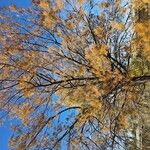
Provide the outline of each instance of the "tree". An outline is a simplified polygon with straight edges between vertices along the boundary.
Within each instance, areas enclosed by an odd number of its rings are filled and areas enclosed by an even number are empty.
[[[133,122],[131,118],[138,118],[144,108],[149,106],[143,104],[145,86],[150,82],[150,51],[149,20],[147,19],[141,22],[136,20],[136,18],[133,14],[134,10],[139,10],[144,7],[148,0],[133,0],[132,2],[117,0],[97,1],[99,0],[33,0],[31,8],[26,9],[22,8],[18,8],[14,5],[0,10],[0,59],[0,77],[1,87],[0,85],[1,109],[2,119],[9,115],[13,123],[12,128],[15,132],[10,141],[10,148],[19,150],[38,149],[90,149],[127,149],[126,142],[137,149],[137,145],[132,144],[130,135]]]

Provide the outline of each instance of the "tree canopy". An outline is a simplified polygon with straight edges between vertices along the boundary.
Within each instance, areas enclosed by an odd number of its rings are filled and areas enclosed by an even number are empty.
[[[1,121],[4,121],[5,117],[9,116],[12,123],[12,127],[14,134],[10,141],[10,149],[22,150],[35,149],[47,150],[60,149],[76,150],[81,149],[93,150],[118,149],[126,149],[134,144],[130,142],[132,138],[132,132],[131,131],[133,123],[144,118],[144,110],[150,107],[148,104],[150,82],[150,31],[149,0],[134,0],[130,1],[120,0],[33,0],[31,8],[19,8],[14,5],[0,9],[0,95]]]

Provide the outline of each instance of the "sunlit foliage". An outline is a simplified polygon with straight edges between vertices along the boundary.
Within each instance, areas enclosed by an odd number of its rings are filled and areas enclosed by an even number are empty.
[[[149,10],[148,0],[135,0],[131,1],[115,0],[33,0],[31,8],[18,8],[13,5],[0,10],[0,90],[0,107],[2,110],[2,120],[8,114],[12,122],[12,128],[15,132],[10,141],[10,148],[19,150],[38,149],[51,149],[64,148],[76,150],[81,149],[109,149],[126,148],[126,143],[129,139],[129,134],[132,123],[132,118],[138,118],[141,108],[144,90],[146,85],[150,80],[150,16],[146,16]],[[143,18],[140,17],[142,12]]]

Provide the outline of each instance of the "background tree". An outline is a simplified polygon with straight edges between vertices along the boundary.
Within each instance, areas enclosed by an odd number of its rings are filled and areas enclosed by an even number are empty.
[[[145,88],[150,79],[150,72],[149,68],[150,52],[149,22],[136,22],[135,18],[133,15],[133,10],[141,8],[147,1],[143,1],[135,0],[132,2],[117,0],[109,0],[105,1],[91,0],[34,0],[32,6],[28,9],[18,8],[13,5],[8,8],[2,8],[0,11],[0,46],[0,73],[0,94],[0,105],[3,120],[7,114],[13,121],[12,128],[15,132],[10,141],[10,148],[19,150],[36,149],[106,149],[127,148],[126,143],[138,149],[138,145],[128,141],[132,141],[133,135],[130,140],[133,118],[139,118],[139,114],[143,115],[141,108],[144,110],[143,100]]]

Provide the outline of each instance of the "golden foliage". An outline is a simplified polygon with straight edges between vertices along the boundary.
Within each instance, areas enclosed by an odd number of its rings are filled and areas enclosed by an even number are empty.
[[[32,97],[30,96],[34,95],[34,89],[32,83],[30,81],[31,77],[30,76],[25,74],[24,76],[23,74],[23,76],[19,78],[17,88],[22,91],[24,97],[27,98]]]
[[[23,103],[23,104],[18,107],[20,108],[15,107],[17,108],[14,107],[13,113],[14,111],[16,115],[20,118],[24,125],[28,125],[30,119],[29,116],[33,111],[33,109],[31,105],[32,104],[27,103]]]
[[[140,9],[144,6],[145,8],[145,4],[150,2],[148,1],[150,0],[133,0],[132,5],[133,3],[133,8],[136,9]]]
[[[115,21],[111,21],[111,25],[113,29],[115,29],[119,31],[121,31],[125,28],[123,23],[120,23]]]
[[[56,4],[58,8],[59,9],[63,9],[64,7],[64,1],[62,0],[56,0]]]
[[[97,77],[103,78],[104,75],[105,77],[105,74],[111,70],[110,66],[110,62],[109,61],[106,57],[106,55],[108,51],[108,47],[106,45],[103,45],[99,46],[92,46],[89,51],[86,52],[86,57],[90,62],[92,66],[93,70],[93,73],[95,73]]]
[[[129,117],[124,114],[122,115],[120,115],[118,121],[118,129],[127,129],[129,126],[129,120],[128,122]]]
[[[94,29],[95,34],[100,38],[104,39],[103,38],[105,39],[106,35],[106,32],[105,34],[103,28],[99,27],[95,28],[97,29]]]
[[[16,115],[28,129],[29,141],[24,135],[20,135],[26,131],[22,130],[18,138],[26,143],[22,146],[20,141],[16,141],[18,148],[22,148],[24,146],[27,150],[31,147],[40,149],[38,143],[46,144],[50,147],[56,144],[58,146],[57,141],[63,134],[65,130],[66,135],[74,132],[75,136],[71,136],[70,143],[78,143],[76,150],[84,140],[94,149],[91,143],[86,141],[86,135],[90,135],[101,146],[103,142],[101,135],[109,142],[114,134],[116,135],[130,127],[130,116],[135,115],[144,91],[144,85],[149,79],[150,44],[149,21],[141,21],[133,22],[131,16],[127,11],[131,9],[131,4],[124,7],[121,0],[109,1],[110,2],[101,1],[101,2],[81,0],[75,1],[70,0],[66,1],[56,0],[34,0],[34,7],[21,12],[16,7],[7,9],[2,14],[0,27],[1,31],[0,42],[0,84],[1,82],[0,90],[1,106],[11,113]],[[63,120],[58,121],[58,127],[56,124],[58,118],[69,109],[73,109],[74,115],[69,116],[67,121]],[[143,4],[139,0],[135,0],[136,9]],[[9,14],[11,9],[16,17],[16,18]],[[30,143],[34,143],[32,139],[38,140],[35,145]],[[77,120],[77,122],[71,126],[73,120]],[[43,141],[38,137],[43,136]],[[98,129],[94,129],[95,124]]]
[[[39,4],[40,7],[44,9],[49,8],[49,4],[48,0],[41,0]]]
[[[105,9],[105,8],[109,9],[111,5],[110,4],[109,2],[101,2],[100,5],[100,9]]]
[[[86,0],[78,0],[79,5],[82,5],[85,1]]]
[[[141,48],[142,47],[143,47],[143,51],[144,55],[147,59],[148,60],[150,60],[150,56],[149,58],[150,54],[150,24],[147,20],[146,22],[139,22],[135,23],[135,31],[137,34],[137,41],[135,43],[135,47],[134,49],[140,50]]]

